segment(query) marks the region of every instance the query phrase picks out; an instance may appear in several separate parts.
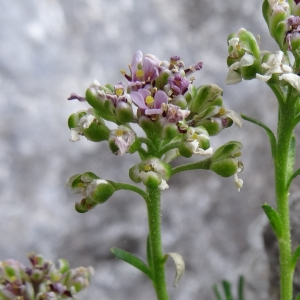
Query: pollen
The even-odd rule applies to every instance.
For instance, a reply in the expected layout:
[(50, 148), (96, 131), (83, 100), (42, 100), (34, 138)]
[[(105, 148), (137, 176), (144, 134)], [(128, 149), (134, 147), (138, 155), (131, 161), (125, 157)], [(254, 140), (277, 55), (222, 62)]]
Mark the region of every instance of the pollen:
[(144, 74), (144, 71), (142, 70), (137, 70), (136, 72), (136, 76), (139, 78), (143, 78)]
[(195, 140), (196, 139), (198, 138), (198, 134), (196, 132), (190, 137)]
[(152, 169), (150, 164), (146, 164), (144, 167), (145, 172), (146, 171), (150, 171)]
[(218, 115), (224, 115), (226, 111), (224, 107), (221, 107), (218, 113), (220, 114)]
[(145, 101), (148, 106), (152, 106), (152, 105), (154, 102), (154, 98), (151, 96), (147, 96), (145, 100)]
[(116, 95), (118, 96), (122, 96), (124, 91), (122, 88), (117, 88), (115, 91)]
[(124, 133), (122, 129), (118, 128), (118, 130), (117, 128), (115, 132), (116, 136), (120, 137), (123, 136)]

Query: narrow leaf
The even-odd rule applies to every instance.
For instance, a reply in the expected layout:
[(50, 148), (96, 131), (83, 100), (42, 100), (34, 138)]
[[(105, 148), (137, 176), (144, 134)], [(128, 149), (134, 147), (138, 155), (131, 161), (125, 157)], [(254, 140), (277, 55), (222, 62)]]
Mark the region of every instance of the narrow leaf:
[(184, 273), (185, 269), (185, 264), (183, 259), (181, 255), (177, 253), (167, 253), (165, 256), (167, 259), (169, 255), (173, 260), (174, 260), (176, 269), (176, 273), (174, 282), (173, 287), (177, 287), (178, 283), (178, 282)]
[(215, 295), (217, 300), (222, 300), (222, 298), (218, 289), (217, 285), (214, 285), (213, 288)]
[(112, 249), (111, 247), (111, 252), (118, 258), (124, 261), (138, 269), (146, 275), (152, 280), (152, 275), (150, 270), (146, 264), (140, 259), (134, 255), (124, 250), (119, 248), (113, 247)]
[(262, 208), (267, 216), (269, 220), (271, 226), (277, 238), (281, 238), (282, 236), (282, 224), (278, 214), (276, 210), (274, 209), (269, 205), (265, 203), (265, 204), (262, 205)]
[(226, 298), (226, 300), (233, 300), (232, 294), (231, 291), (231, 285), (228, 281), (224, 280), (222, 283), (224, 291)]
[(275, 159), (276, 157), (276, 152), (277, 144), (275, 136), (271, 129), (263, 123), (255, 119), (242, 114), (241, 113), (241, 117), (246, 120), (263, 128), (266, 132), (269, 138), (270, 143), (271, 147), (272, 158)]
[(243, 297), (244, 291), (244, 277), (242, 276), (239, 277), (238, 288), (238, 300), (244, 300), (244, 295)]
[[(293, 268), (295, 268), (298, 260), (300, 256), (300, 244), (296, 249), (292, 257), (292, 262)], [(300, 298), (300, 295), (299, 296)]]

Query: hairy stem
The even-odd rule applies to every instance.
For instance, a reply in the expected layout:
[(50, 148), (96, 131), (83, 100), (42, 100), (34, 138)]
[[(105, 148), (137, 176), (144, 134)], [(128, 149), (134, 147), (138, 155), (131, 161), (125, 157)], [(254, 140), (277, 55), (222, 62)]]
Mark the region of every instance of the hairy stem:
[(152, 260), (150, 265), (152, 265), (153, 280), (153, 285), (155, 289), (158, 300), (169, 300), (166, 283), (165, 276), (165, 263), (164, 256), (162, 248), (161, 229), (161, 216), (160, 193), (160, 189), (148, 189), (149, 197), (150, 198), (147, 204), (148, 215), (149, 235), (149, 239), (151, 255), (150, 256)]
[(275, 163), (275, 172), (276, 198), (277, 210), (282, 223), (282, 238), (279, 239), (280, 265), (280, 284), (281, 300), (292, 300), (293, 295), (293, 273), (294, 271), (291, 262), (292, 257), (291, 248), (290, 222), (288, 180), (288, 165), (289, 149), (292, 138), (293, 128), (290, 121), (293, 114), (292, 108), (289, 108), (289, 104), (279, 108), (281, 117), (278, 122), (278, 139)]

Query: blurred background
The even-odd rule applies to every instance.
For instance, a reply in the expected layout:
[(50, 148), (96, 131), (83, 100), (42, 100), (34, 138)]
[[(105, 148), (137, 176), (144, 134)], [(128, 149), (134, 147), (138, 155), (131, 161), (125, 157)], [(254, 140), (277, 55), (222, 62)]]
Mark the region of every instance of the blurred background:
[[(255, 80), (232, 86), (225, 86), (227, 47), (227, 35), (243, 27), (261, 37), (261, 49), (278, 50), (270, 38), (261, 13), (261, 0), (244, 1), (228, 0), (191, 0), (187, 1), (131, 0), (1, 0), (0, 5), (0, 234), (0, 260), (14, 258), (26, 263), (26, 253), (34, 251), (54, 260), (63, 257), (69, 260), (72, 267), (93, 265), (96, 271), (91, 287), (79, 298), (94, 300), (154, 299), (155, 295), (147, 278), (132, 267), (114, 258), (110, 251), (111, 246), (123, 248), (145, 259), (145, 247), (147, 232), (147, 216), (143, 200), (128, 192), (118, 192), (109, 201), (86, 214), (78, 214), (74, 209), (75, 202), (80, 200), (80, 196), (71, 194), (65, 186), (66, 180), (73, 174), (91, 171), (106, 179), (129, 182), (128, 169), (137, 162), (137, 157), (128, 155), (117, 157), (111, 154), (106, 143), (92, 143), (83, 138), (77, 143), (70, 143), (67, 119), (71, 113), (87, 108), (87, 104), (66, 100), (72, 91), (83, 96), (89, 84), (96, 78), (101, 84), (123, 81), (120, 69), (127, 69), (136, 50), (156, 55), (160, 60), (168, 60), (171, 55), (179, 55), (187, 66), (203, 60), (203, 69), (195, 74), (195, 85), (215, 83), (224, 89), (224, 100), (228, 108), (255, 117), (275, 129), (277, 105), (266, 85)], [(163, 192), (162, 207), (164, 252), (178, 252), (185, 258), (186, 271), (177, 288), (172, 288), (175, 268), (171, 261), (167, 263), (167, 277), (171, 299), (182, 300), (214, 299), (212, 285), (226, 279), (236, 283), (240, 273), (246, 276), (246, 299), (268, 300), (269, 276), (268, 262), (263, 243), (262, 233), (266, 220), (260, 207), (263, 202), (274, 204), (272, 161), (267, 136), (263, 130), (245, 121), (242, 130), (232, 127), (211, 140), (214, 149), (230, 140), (238, 140), (244, 144), (242, 160), (245, 168), (240, 175), (245, 184), (239, 193), (235, 188), (233, 178), (222, 178), (211, 172), (201, 171), (178, 174), (169, 181), (170, 189)], [(299, 179), (292, 185), (292, 194), (297, 192)]]

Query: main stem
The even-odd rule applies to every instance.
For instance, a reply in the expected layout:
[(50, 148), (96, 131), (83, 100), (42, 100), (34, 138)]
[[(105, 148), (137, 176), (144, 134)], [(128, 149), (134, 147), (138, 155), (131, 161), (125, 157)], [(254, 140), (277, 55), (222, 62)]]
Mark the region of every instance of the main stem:
[(291, 124), (290, 120), (292, 113), (288, 108), (288, 105), (284, 104), (280, 109), (280, 118), (278, 121), (278, 139), (275, 163), (275, 173), (276, 195), (277, 210), (282, 223), (282, 238), (278, 239), (279, 244), (280, 262), (280, 288), (281, 300), (292, 300), (293, 294), (293, 268), (291, 264), (291, 256), (292, 258), (291, 247), (290, 222), (289, 205), (289, 191), (287, 190), (288, 174), (287, 167), (288, 169), (288, 163), (289, 149), (292, 137), (293, 129), (290, 124)]
[(162, 248), (161, 229), (161, 214), (160, 193), (160, 189), (148, 189), (149, 197), (149, 201), (147, 201), (148, 219), (149, 230), (150, 250), (151, 254), (153, 278), (152, 282), (155, 289), (158, 300), (167, 300), (169, 299), (165, 277), (165, 261), (163, 252)]

